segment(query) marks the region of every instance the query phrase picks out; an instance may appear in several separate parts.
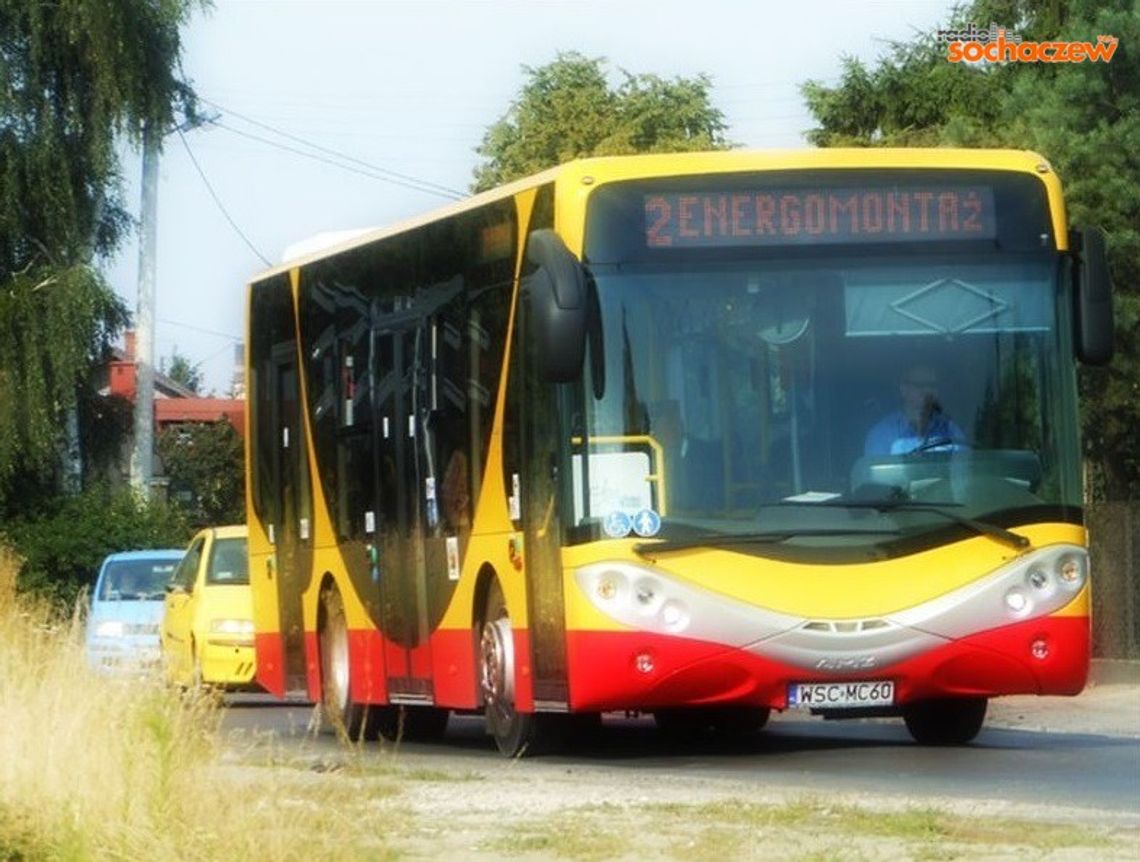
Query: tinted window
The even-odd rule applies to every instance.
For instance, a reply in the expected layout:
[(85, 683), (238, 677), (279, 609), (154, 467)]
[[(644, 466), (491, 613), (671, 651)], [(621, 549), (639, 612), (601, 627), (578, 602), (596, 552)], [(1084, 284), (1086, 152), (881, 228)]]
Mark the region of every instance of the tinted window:
[[(308, 396), (322, 485), (340, 539), (363, 537), (369, 511), (378, 524), (395, 521), (394, 477), (372, 443), (391, 440), (398, 430), (392, 426), (394, 387), (418, 387), (420, 403), (429, 402), (432, 409), (433, 460), (444, 504), (441, 513), (445, 526), (457, 528), (469, 523), (490, 443), (490, 430), (501, 371), (517, 241), (514, 200), (505, 200), (313, 263), (302, 271), (300, 305), (302, 344), (308, 378)], [(402, 332), (404, 355), (396, 359), (391, 333)]]
[(207, 584), (249, 584), (246, 541), (244, 538), (216, 539), (212, 549), (211, 560), (206, 579)]
[(204, 539), (198, 539), (193, 542), (170, 580), (171, 583), (184, 589), (189, 592), (193, 589), (204, 546)]
[(134, 559), (130, 560), (112, 561), (106, 568), (98, 598), (104, 600), (145, 601), (159, 599), (163, 596), (166, 584), (170, 581), (177, 564), (176, 560), (167, 559), (163, 560)]

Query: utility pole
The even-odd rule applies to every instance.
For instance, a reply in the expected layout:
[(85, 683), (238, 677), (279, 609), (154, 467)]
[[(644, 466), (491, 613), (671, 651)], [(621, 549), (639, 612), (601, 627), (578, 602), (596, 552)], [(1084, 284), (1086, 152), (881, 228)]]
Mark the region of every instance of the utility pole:
[(131, 457), (131, 486), (144, 499), (150, 499), (153, 469), (154, 421), (154, 318), (156, 283), (157, 194), (159, 150), (161, 130), (149, 121), (143, 131), (142, 187), (135, 353), (136, 385), (134, 420), (134, 444)]

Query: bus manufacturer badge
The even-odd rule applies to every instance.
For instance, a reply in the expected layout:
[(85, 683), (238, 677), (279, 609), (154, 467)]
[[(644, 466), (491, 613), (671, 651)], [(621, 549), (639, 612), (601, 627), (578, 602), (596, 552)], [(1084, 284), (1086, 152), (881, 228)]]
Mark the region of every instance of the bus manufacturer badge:
[(614, 538), (623, 538), (629, 535), (633, 525), (630, 518), (625, 512), (619, 511), (612, 511), (603, 519), (603, 529), (607, 536)]
[(654, 536), (658, 533), (661, 527), (661, 518), (654, 510), (646, 508), (638, 512), (634, 517), (632, 523), (633, 529), (639, 536), (647, 538)]

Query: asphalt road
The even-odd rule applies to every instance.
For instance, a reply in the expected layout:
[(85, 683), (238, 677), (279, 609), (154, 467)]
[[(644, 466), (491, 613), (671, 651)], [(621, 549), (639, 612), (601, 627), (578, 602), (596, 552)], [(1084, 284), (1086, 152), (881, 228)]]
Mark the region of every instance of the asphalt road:
[[(562, 755), (541, 757), (517, 765), (576, 766), (611, 772), (616, 781), (633, 772), (665, 782), (683, 782), (693, 777), (722, 778), (809, 793), (833, 791), (902, 795), (917, 801), (949, 798), (997, 801), (1088, 809), (1091, 818), (1098, 812), (1140, 816), (1140, 738), (1080, 733), (1039, 732), (986, 727), (972, 745), (959, 748), (926, 748), (913, 743), (901, 722), (831, 722), (785, 713), (752, 739), (724, 743), (709, 739), (682, 746), (659, 737), (650, 718), (608, 718), (601, 729)], [(445, 739), (438, 743), (401, 743), (400, 754), (406, 764), (427, 769), (481, 770), (495, 767), (502, 760), (476, 716), (452, 716)], [(283, 705), (260, 697), (230, 698), (222, 727), (244, 738), (253, 729), (333, 754), (338, 744), (332, 734), (305, 735), (313, 710), (308, 705)]]

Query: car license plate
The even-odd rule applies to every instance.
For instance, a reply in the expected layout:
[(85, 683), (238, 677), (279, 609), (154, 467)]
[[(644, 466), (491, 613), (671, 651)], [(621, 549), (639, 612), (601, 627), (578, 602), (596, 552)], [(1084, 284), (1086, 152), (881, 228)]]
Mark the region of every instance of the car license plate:
[(889, 706), (894, 704), (894, 683), (890, 680), (854, 681), (823, 683), (793, 683), (788, 686), (788, 707), (836, 708), (880, 706)]

